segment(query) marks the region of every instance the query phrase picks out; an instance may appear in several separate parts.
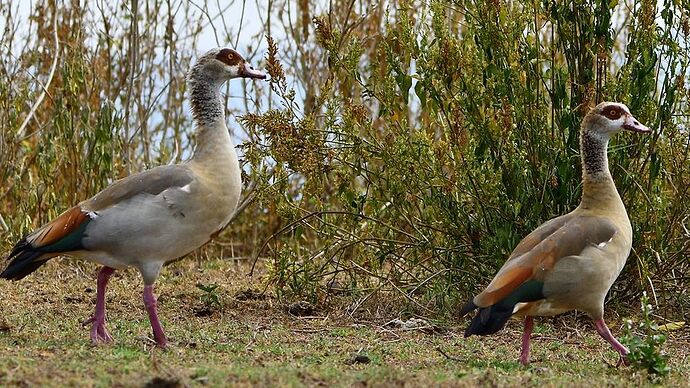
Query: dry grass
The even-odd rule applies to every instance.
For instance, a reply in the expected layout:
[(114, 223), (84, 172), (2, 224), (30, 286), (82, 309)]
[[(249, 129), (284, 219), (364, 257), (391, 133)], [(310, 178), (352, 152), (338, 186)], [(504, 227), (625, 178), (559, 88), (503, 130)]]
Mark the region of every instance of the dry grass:
[[(142, 385), (148, 382), (219, 386), (228, 385), (641, 385), (647, 379), (628, 368), (610, 368), (616, 357), (583, 316), (569, 315), (539, 322), (533, 349), (534, 364), (526, 370), (517, 364), (520, 324), (514, 321), (500, 336), (462, 339), (463, 321), (436, 322), (448, 332), (397, 331), (383, 326), (388, 320), (424, 311), (445, 318), (479, 285), (486, 284), (518, 240), (542, 221), (572, 209), (579, 197), (577, 162), (577, 107), (594, 95), (628, 102), (638, 118), (659, 131), (636, 144), (626, 137), (612, 146), (611, 164), (635, 227), (635, 249), (613, 291), (608, 321), (620, 337), (623, 318), (637, 313), (637, 297), (644, 289), (657, 296), (663, 317), (688, 320), (689, 189), (688, 78), (688, 13), (673, 2), (664, 5), (668, 15), (680, 14), (662, 28), (652, 14), (657, 2), (643, 0), (639, 9), (620, 2), (626, 26), (615, 26), (604, 12), (581, 9), (593, 17), (570, 17), (569, 3), (511, 2), (529, 12), (513, 12), (495, 2), (360, 1), (336, 0), (329, 11), (313, 6), (319, 2), (282, 0), (267, 3), (259, 33), (237, 48), (256, 66), (273, 69), (280, 63), (288, 78), (281, 88), (259, 83), (227, 88), (229, 116), (253, 112), (267, 124), (287, 124), (253, 128), (230, 124), (243, 143), (245, 182), (257, 198), (206, 255), (213, 257), (265, 255), (272, 258), (270, 285), (264, 298), (239, 300), (243, 289), (262, 290), (268, 275), (247, 279), (248, 263), (216, 259), (182, 261), (167, 267), (157, 285), (161, 318), (173, 345), (166, 352), (153, 348), (141, 297), (142, 282), (134, 270), (116, 274), (108, 293), (109, 329), (116, 343), (93, 348), (80, 322), (91, 315), (96, 292), (94, 265), (52, 263), (20, 283), (0, 282), (0, 385)], [(0, 255), (4, 255), (21, 236), (106, 186), (114, 178), (189, 156), (195, 139), (185, 104), (184, 73), (209, 39), (202, 38), (211, 30), (219, 45), (233, 45), (241, 31), (224, 19), (238, 8), (211, 16), (198, 6), (211, 2), (139, 2), (139, 23), (132, 23), (132, 8), (103, 1), (80, 4), (37, 0), (28, 19), (17, 18), (17, 2), (0, 5), (0, 15), (11, 27), (0, 40), (0, 218)], [(684, 385), (690, 378), (688, 328), (671, 333), (666, 349), (672, 355), (667, 385)], [(312, 318), (294, 317), (286, 312), (284, 299), (310, 297), (320, 302)], [(217, 284), (222, 306), (208, 309), (196, 284)], [(336, 296), (324, 294), (324, 282), (336, 279), (355, 294)], [(278, 39), (276, 50), (263, 61), (266, 34)], [(347, 311), (374, 288), (382, 289), (352, 314)], [(367, 364), (345, 363), (359, 350), (372, 360)], [(45, 89), (45, 98), (33, 115), (28, 113)], [(437, 347), (461, 361), (444, 358)], [(568, 31), (590, 31), (571, 37)]]
[[(2, 318), (0, 332), (0, 385), (136, 386), (167, 383), (174, 386), (223, 385), (296, 386), (306, 385), (345, 386), (416, 386), (433, 384), (444, 386), (503, 385), (596, 385), (637, 386), (646, 382), (645, 377), (627, 368), (615, 368), (616, 354), (596, 335), (587, 319), (573, 315), (540, 321), (533, 342), (533, 364), (527, 369), (518, 365), (520, 323), (514, 321), (499, 335), (483, 338), (462, 339), (463, 322), (440, 330), (403, 330), (385, 327), (385, 322), (398, 317), (397, 306), (376, 301), (363, 305), (352, 316), (346, 311), (351, 298), (343, 297), (331, 298), (329, 303), (317, 306), (311, 317), (296, 317), (287, 313), (285, 305), (270, 294), (246, 293), (247, 289), (260, 290), (261, 278), (247, 279), (248, 264), (214, 259), (201, 262), (187, 259), (167, 267), (158, 283), (159, 311), (172, 344), (169, 350), (153, 349), (148, 322), (141, 301), (141, 280), (134, 271), (115, 273), (107, 297), (109, 329), (115, 340), (113, 345), (93, 347), (90, 343), (87, 328), (81, 328), (80, 321), (91, 315), (95, 296), (95, 267), (89, 264), (69, 265), (53, 262), (20, 283), (0, 281)], [(690, 337), (687, 332), (674, 332), (667, 345), (673, 371), (665, 384), (681, 386), (690, 379), (689, 353)], [(218, 284), (222, 307), (207, 308), (197, 284)], [(369, 363), (350, 363), (354, 354), (364, 354), (370, 359)], [(620, 335), (621, 318), (611, 317), (613, 332)], [(437, 348), (454, 358), (446, 358)]]

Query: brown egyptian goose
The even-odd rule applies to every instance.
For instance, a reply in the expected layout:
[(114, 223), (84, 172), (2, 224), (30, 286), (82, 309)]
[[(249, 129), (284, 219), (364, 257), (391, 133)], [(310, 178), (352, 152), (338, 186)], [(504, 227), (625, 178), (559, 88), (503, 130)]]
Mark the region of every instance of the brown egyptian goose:
[(475, 309), (480, 308), (465, 332), (465, 336), (493, 334), (501, 329), (512, 315), (525, 316), (520, 362), (525, 365), (529, 363), (529, 343), (533, 325), (533, 316), (555, 315), (575, 309), (585, 312), (594, 320), (597, 332), (615, 348), (624, 362), (628, 350), (613, 337), (603, 319), (604, 298), (621, 271), (631, 250), (632, 230), (628, 216), (608, 168), (607, 147), (610, 136), (622, 130), (644, 133), (652, 131), (637, 121), (622, 103), (604, 102), (591, 109), (582, 122), (580, 140), (583, 173), (583, 193), (580, 205), (570, 213), (547, 221), (522, 240), (485, 290), (466, 304), (460, 312), (463, 316)]
[(241, 188), (241, 171), (233, 143), (226, 125), (224, 104), (219, 87), (228, 80), (240, 77), (258, 79), (267, 78), (263, 72), (254, 69), (235, 51), (229, 48), (218, 48), (210, 51), (199, 58), (188, 74), (188, 85), (191, 92), (191, 105), (198, 141), (192, 158), (183, 164), (161, 166), (118, 180), (93, 197), (68, 210), (49, 223), (29, 234), (16, 244), (8, 257), (11, 261), (0, 277), (15, 280), (24, 278), (56, 255), (66, 255), (88, 260), (103, 265), (98, 275), (95, 315), (84, 323), (92, 323), (91, 338), (94, 343), (112, 341), (105, 325), (105, 291), (109, 278), (116, 269), (135, 267), (140, 271), (144, 281), (143, 299), (157, 345), (164, 348), (167, 343), (157, 313), (153, 285), (164, 263), (186, 255), (204, 244), (228, 223), (238, 204)]

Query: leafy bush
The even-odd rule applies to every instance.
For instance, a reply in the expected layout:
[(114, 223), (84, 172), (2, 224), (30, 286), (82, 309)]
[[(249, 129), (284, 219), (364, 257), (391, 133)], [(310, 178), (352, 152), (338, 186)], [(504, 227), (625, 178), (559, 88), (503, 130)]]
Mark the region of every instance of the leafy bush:
[(211, 284), (205, 285), (201, 283), (197, 283), (196, 287), (202, 291), (203, 293), (200, 298), (204, 305), (207, 309), (211, 310), (215, 308), (222, 308), (221, 298), (217, 290), (219, 285), (215, 284)]
[[(670, 370), (667, 364), (668, 357), (661, 349), (666, 341), (666, 336), (658, 331), (658, 326), (654, 321), (652, 317), (652, 307), (645, 292), (641, 298), (641, 321), (636, 324), (631, 320), (627, 320), (625, 326), (625, 333), (623, 341), (629, 349), (628, 360), (633, 368), (646, 371), (650, 379), (657, 381), (669, 374)], [(643, 337), (638, 336), (636, 333), (640, 333)]]
[[(307, 72), (319, 82), (306, 88), (304, 110), (295, 99), (296, 92), (287, 86), (286, 70), (298, 63), (282, 64), (277, 43), (271, 41), (267, 60), (273, 92), (284, 100), (281, 108), (242, 117), (254, 140), (246, 144), (250, 160), (273, 161), (275, 175), (260, 188), (259, 208), (275, 209), (283, 225), (264, 244), (273, 260), (270, 275), (279, 292), (316, 298), (325, 285), (335, 280), (355, 291), (364, 289), (387, 290), (402, 294), (418, 312), (451, 311), (456, 301), (487, 282), (522, 237), (545, 220), (572, 210), (578, 204), (581, 191), (578, 142), (579, 122), (590, 106), (605, 99), (625, 102), (640, 120), (656, 130), (650, 137), (620, 135), (610, 146), (610, 166), (634, 226), (634, 249), (628, 266), (612, 297), (636, 296), (650, 284), (665, 291), (668, 304), (688, 308), (687, 283), (678, 274), (687, 272), (688, 235), (682, 224), (687, 221), (687, 182), (690, 177), (687, 86), (688, 60), (687, 14), (672, 4), (665, 4), (663, 26), (654, 21), (654, 2), (644, 1), (630, 15), (629, 23), (616, 25), (612, 14), (628, 12), (614, 3), (583, 1), (568, 4), (520, 2), (424, 2), (400, 1), (356, 12), (337, 1), (327, 14), (312, 17), (313, 39), (300, 42), (314, 60), (294, 72)], [(668, 18), (678, 10), (681, 18)]]

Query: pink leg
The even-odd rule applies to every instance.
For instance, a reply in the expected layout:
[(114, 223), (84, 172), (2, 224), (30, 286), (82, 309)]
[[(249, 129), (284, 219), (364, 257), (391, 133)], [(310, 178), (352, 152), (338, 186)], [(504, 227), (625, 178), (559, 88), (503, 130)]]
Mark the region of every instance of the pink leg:
[(153, 332), (155, 341), (159, 347), (164, 348), (168, 345), (162, 328), (159, 320), (157, 316), (157, 304), (156, 299), (153, 293), (153, 285), (145, 285), (144, 289), (143, 298), (144, 302), (149, 318)]
[(97, 290), (95, 312), (93, 316), (82, 323), (84, 326), (92, 322), (91, 338), (93, 344), (112, 342), (112, 338), (105, 328), (105, 293), (107, 284), (111, 275), (114, 273), (115, 269), (105, 266), (104, 265), (99, 272), (97, 279)]
[(627, 365), (627, 355), (629, 352), (627, 348), (623, 345), (611, 334), (609, 329), (606, 324), (603, 319), (595, 320), (595, 326), (597, 331), (600, 335), (602, 337), (613, 346), (614, 349), (620, 354), (621, 358), (619, 364), (623, 363)]
[(524, 330), (522, 338), (522, 348), (519, 360), (522, 365), (528, 365), (529, 363), (530, 341), (531, 335), (534, 325), (533, 316), (526, 316), (524, 323)]

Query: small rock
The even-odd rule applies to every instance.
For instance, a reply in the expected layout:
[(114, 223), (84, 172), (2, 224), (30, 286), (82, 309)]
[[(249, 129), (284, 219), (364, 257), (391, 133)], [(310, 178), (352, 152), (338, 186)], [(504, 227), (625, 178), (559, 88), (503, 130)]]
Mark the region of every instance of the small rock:
[(207, 307), (202, 307), (198, 308), (194, 308), (194, 315), (198, 317), (207, 317), (213, 315), (214, 311), (211, 308)]
[(346, 364), (350, 365), (357, 364), (367, 364), (371, 362), (371, 360), (367, 355), (359, 353), (356, 353), (351, 355), (350, 359), (346, 360)]
[(0, 332), (8, 332), (12, 329), (11, 328), (4, 319), (0, 319)]
[(291, 315), (298, 316), (309, 316), (313, 314), (314, 308), (309, 302), (305, 301), (301, 301), (289, 305), (287, 310)]
[(388, 322), (383, 327), (389, 328), (393, 328), (405, 330), (411, 330), (418, 329), (430, 326), (430, 325), (426, 320), (418, 318), (411, 318), (410, 320), (404, 321), (400, 319), (395, 319)]
[(390, 321), (386, 323), (383, 327), (389, 329), (412, 330), (419, 330), (425, 333), (430, 334), (442, 334), (448, 330), (433, 324), (423, 319), (419, 318), (411, 318), (406, 321), (399, 319), (395, 319)]
[(183, 387), (181, 383), (178, 379), (170, 378), (156, 377), (148, 381), (144, 386), (144, 388), (176, 388)]
[(265, 295), (250, 288), (245, 289), (247, 290), (242, 290), (236, 293), (234, 296), (235, 299), (240, 301), (255, 300), (260, 300), (265, 299)]

